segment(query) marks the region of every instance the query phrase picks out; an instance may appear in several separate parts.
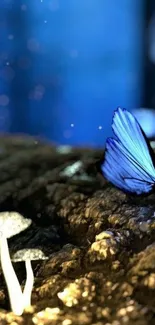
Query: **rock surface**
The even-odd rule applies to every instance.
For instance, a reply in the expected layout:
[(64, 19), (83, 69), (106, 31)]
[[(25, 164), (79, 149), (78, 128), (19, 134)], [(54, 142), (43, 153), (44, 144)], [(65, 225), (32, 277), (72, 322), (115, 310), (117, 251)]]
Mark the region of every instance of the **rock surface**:
[[(10, 253), (15, 253), (18, 249), (33, 248), (41, 248), (50, 259), (38, 262), (32, 262), (35, 276), (35, 283), (32, 296), (32, 307), (19, 317), (10, 312), (6, 286), (0, 269), (0, 324), (47, 325), (155, 325), (155, 193), (145, 197), (132, 197), (121, 192), (110, 185), (97, 173), (95, 162), (102, 157), (102, 152), (98, 150), (79, 149), (67, 147), (56, 147), (31, 138), (13, 137), (1, 137), (0, 142), (0, 197), (1, 211), (16, 211), (28, 218), (32, 218), (32, 225), (25, 231), (9, 240)], [(25, 282), (25, 270), (24, 263), (16, 263), (14, 266), (22, 287)]]

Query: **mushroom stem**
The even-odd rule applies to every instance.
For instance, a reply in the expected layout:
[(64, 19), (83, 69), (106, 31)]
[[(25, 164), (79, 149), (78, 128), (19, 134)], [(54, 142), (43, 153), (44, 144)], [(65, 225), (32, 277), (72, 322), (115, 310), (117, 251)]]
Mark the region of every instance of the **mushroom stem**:
[(11, 262), (8, 245), (6, 237), (2, 235), (2, 237), (0, 237), (0, 260), (3, 273), (6, 283), (8, 291), (10, 302), (11, 308), (15, 315), (22, 315), (23, 311), (23, 296), (19, 281), (17, 277)]
[(33, 287), (34, 281), (34, 276), (31, 264), (31, 262), (29, 259), (25, 261), (26, 273), (26, 281), (25, 286), (23, 292), (23, 300), (24, 306), (25, 308), (31, 306), (31, 295)]

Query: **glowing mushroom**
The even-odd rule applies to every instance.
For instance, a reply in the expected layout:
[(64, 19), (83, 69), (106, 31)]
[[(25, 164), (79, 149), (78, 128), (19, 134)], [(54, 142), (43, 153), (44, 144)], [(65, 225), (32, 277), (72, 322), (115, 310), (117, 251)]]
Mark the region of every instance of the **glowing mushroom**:
[(13, 237), (13, 236), (18, 234), (28, 228), (32, 222), (30, 219), (27, 219), (23, 217), (23, 216), (16, 212), (1, 212), (0, 215), (0, 261), (3, 273), (6, 283), (8, 291), (10, 301), (11, 309), (16, 315), (21, 315), (23, 312), (23, 294), (21, 290), (20, 284), (17, 277), (11, 262), (7, 240), (7, 238)]
[(17, 251), (11, 258), (13, 262), (25, 262), (26, 272), (26, 279), (25, 286), (23, 292), (23, 305), (24, 309), (30, 306), (31, 304), (31, 297), (34, 281), (34, 276), (32, 268), (31, 261), (41, 260), (45, 260), (48, 259), (40, 249), (24, 249)]

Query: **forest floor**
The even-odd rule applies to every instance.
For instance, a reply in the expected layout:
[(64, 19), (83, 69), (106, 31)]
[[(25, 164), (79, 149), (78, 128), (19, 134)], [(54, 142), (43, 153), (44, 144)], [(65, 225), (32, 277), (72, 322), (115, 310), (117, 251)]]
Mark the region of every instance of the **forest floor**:
[[(11, 312), (5, 282), (0, 268), (0, 325), (8, 324), (33, 325), (132, 325), (155, 325), (155, 193), (145, 197), (132, 197), (123, 193), (106, 182), (97, 172), (95, 165), (96, 161), (102, 157), (102, 151), (67, 147), (56, 147), (32, 138), (14, 137), (0, 137), (0, 211), (17, 211), (26, 217), (32, 219), (32, 225), (24, 232), (11, 238), (9, 244), (11, 254), (22, 248), (40, 248), (48, 256), (48, 260), (44, 261), (32, 262), (35, 278), (35, 282), (32, 295), (32, 308), (24, 312), (22, 316), (16, 316)], [(25, 282), (25, 268), (24, 263), (15, 263), (14, 267), (22, 287)]]

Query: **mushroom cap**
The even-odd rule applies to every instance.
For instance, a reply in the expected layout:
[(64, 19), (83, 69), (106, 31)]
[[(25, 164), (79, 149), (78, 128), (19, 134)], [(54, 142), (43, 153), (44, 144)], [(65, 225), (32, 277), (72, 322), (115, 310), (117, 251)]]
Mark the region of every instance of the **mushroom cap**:
[(9, 238), (17, 234), (18, 234), (26, 229), (31, 225), (32, 221), (31, 219), (27, 219), (17, 212), (0, 212), (0, 237), (3, 236), (4, 236), (7, 238)]
[(25, 248), (27, 249), (22, 249), (18, 251), (11, 256), (11, 260), (14, 262), (22, 262), (28, 260), (45, 260), (49, 258), (46, 256), (45, 255), (40, 249), (29, 249)]

